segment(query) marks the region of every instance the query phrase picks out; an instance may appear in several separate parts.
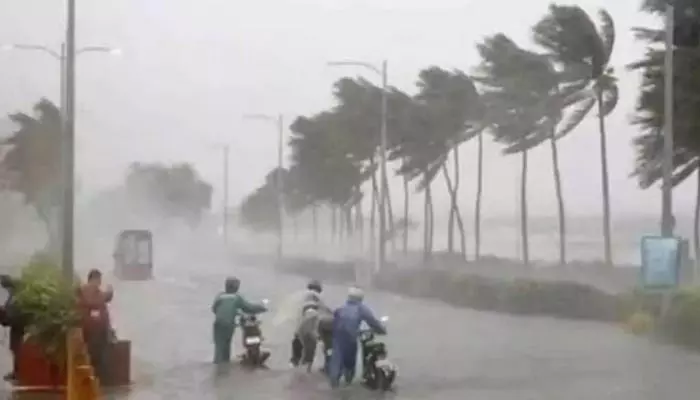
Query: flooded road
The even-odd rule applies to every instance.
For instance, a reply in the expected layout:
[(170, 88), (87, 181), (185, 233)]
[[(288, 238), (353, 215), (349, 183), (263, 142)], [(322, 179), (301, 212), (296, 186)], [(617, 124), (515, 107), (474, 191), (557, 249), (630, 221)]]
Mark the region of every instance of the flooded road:
[[(551, 399), (682, 400), (695, 398), (700, 391), (700, 355), (624, 334), (618, 327), (598, 323), (508, 316), (455, 308), (436, 302), (410, 299), (384, 293), (368, 293), (366, 301), (378, 315), (390, 315), (388, 342), (390, 357), (400, 366), (396, 393), (383, 396), (399, 400), (424, 399), (546, 400)], [(269, 371), (247, 372), (236, 367), (218, 371), (209, 363), (212, 356), (210, 303), (227, 273), (220, 265), (189, 270), (161, 265), (153, 282), (115, 282), (116, 293), (112, 312), (118, 335), (132, 340), (132, 374), (135, 384), (131, 391), (117, 397), (132, 399), (243, 399), (307, 400), (340, 398), (362, 400), (382, 397), (358, 386), (332, 394), (319, 374), (307, 374), (287, 367), (292, 326), (271, 326), (272, 313), (263, 317), (263, 330), (272, 353)], [(242, 278), (242, 292), (251, 300), (269, 298), (273, 309), (287, 296), (305, 285), (304, 279), (249, 267), (232, 267), (228, 273)], [(329, 303), (336, 305), (344, 299), (346, 288), (328, 285), (325, 290)], [(241, 342), (237, 332), (236, 345)]]

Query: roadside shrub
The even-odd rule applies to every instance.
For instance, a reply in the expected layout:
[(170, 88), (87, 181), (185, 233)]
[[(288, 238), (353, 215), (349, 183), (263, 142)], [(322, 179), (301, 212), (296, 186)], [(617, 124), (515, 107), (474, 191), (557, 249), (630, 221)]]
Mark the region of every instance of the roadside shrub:
[(66, 335), (70, 329), (79, 325), (79, 319), (76, 306), (75, 283), (65, 278), (60, 268), (49, 258), (42, 256), (33, 257), (31, 262), (23, 268), (18, 284), (16, 296), (17, 304), (22, 313), (28, 320), (27, 335), (41, 347), (49, 357), (58, 362), (64, 359), (65, 351)]
[[(390, 268), (375, 277), (374, 283), (377, 288), (388, 291), (409, 296), (435, 299), (457, 306), (487, 311), (501, 312), (522, 315), (537, 315), (554, 317), (618, 322), (632, 314), (636, 309), (616, 296), (585, 284), (566, 281), (541, 281), (523, 278), (513, 279), (490, 277), (447, 270)], [(305, 259), (306, 260), (290, 260), (279, 266), (283, 271), (328, 281), (348, 283), (354, 281), (354, 264)], [(630, 300), (631, 304), (637, 300)]]
[(634, 313), (624, 322), (623, 327), (625, 331), (632, 334), (639, 335), (648, 333), (654, 329), (655, 325), (655, 319), (650, 313), (642, 311), (638, 311)]
[(700, 288), (695, 287), (681, 290), (674, 295), (668, 312), (664, 317), (661, 323), (662, 332), (674, 341), (680, 344), (697, 348), (700, 348)]

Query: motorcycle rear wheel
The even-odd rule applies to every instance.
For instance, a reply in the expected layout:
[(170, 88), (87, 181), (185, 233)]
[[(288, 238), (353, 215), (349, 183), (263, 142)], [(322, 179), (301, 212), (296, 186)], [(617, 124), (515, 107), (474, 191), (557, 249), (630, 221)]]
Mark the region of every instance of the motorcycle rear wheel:
[(384, 391), (389, 391), (392, 387), (395, 376), (394, 372), (387, 371), (382, 368), (377, 368), (374, 379), (374, 389)]

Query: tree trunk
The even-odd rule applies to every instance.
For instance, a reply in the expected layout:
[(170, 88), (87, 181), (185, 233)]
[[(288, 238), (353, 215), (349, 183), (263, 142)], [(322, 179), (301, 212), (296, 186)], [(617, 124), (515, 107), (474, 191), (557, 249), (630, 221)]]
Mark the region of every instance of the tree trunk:
[(456, 200), (454, 194), (452, 190), (451, 185), (447, 171), (446, 166), (443, 164), (442, 170), (447, 184), (450, 198), (450, 206), (448, 219), (447, 230), (447, 251), (450, 255), (454, 253), (454, 221), (455, 217), (454, 213)]
[(353, 226), (352, 213), (352, 209), (353, 209), (352, 205), (349, 205), (344, 208), (345, 225), (347, 238), (351, 238), (353, 235), (354, 228)]
[(460, 181), (460, 165), (459, 158), (458, 147), (453, 148), (454, 156), (454, 171), (455, 175), (454, 188), (454, 212), (457, 218), (457, 222), (460, 235), (460, 245), (461, 253), (462, 257), (466, 260), (466, 234), (460, 211), (458, 205), (458, 197)]
[(296, 215), (291, 216), (293, 228), (293, 237), (295, 241), (298, 241), (298, 214), (294, 214)]
[(611, 226), (610, 205), (609, 182), (607, 160), (607, 146), (606, 141), (605, 118), (602, 112), (603, 101), (601, 88), (596, 90), (598, 109), (598, 116), (600, 139), (601, 167), (601, 176), (603, 203), (603, 223), (605, 264), (609, 267), (613, 266), (611, 239)]
[[(454, 219), (456, 219), (458, 227), (460, 231), (461, 245), (461, 253), (464, 258), (466, 258), (466, 244), (464, 231), (464, 227), (457, 203), (457, 184), (453, 185), (448, 172), (447, 167), (444, 163), (442, 167), (442, 172), (445, 179), (448, 192), (450, 196), (450, 214), (453, 220), (452, 224), (454, 224)], [(454, 252), (450, 250), (450, 255)], [(450, 230), (454, 230), (453, 226)]]
[(396, 244), (394, 231), (395, 231), (394, 219), (393, 208), (387, 178), (385, 177), (384, 188), (386, 204), (387, 209), (386, 210), (385, 216), (387, 219), (387, 224), (385, 225), (385, 229), (388, 229), (389, 236), (391, 239), (392, 251), (396, 252)]
[(700, 264), (700, 201), (700, 167), (696, 170), (697, 181), (696, 196), (696, 200), (694, 218), (694, 235), (693, 240), (694, 248), (695, 268), (695, 272), (693, 277), (694, 281), (693, 283), (696, 284), (700, 282), (697, 275)]
[(374, 171), (371, 175), (371, 181), (372, 191), (371, 198), (370, 221), (370, 236), (369, 234), (370, 242), (369, 247), (372, 258), (376, 257), (375, 256), (375, 252), (379, 250), (377, 249), (376, 236), (376, 220), (378, 197), (378, 189), (376, 175), (376, 164), (373, 156), (370, 160), (370, 168)]
[(475, 204), (475, 218), (474, 222), (475, 226), (475, 258), (478, 262), (480, 258), (481, 225), (481, 204), (483, 188), (483, 131), (481, 131), (478, 136), (478, 148), (477, 171), (477, 184)]
[(356, 222), (355, 224), (356, 228), (356, 232), (358, 232), (359, 236), (358, 240), (359, 244), (359, 249), (361, 253), (364, 248), (364, 222), (362, 208), (362, 203), (361, 201), (356, 204)]
[(434, 210), (432, 198), (431, 183), (429, 183), (426, 187), (428, 201), (429, 221), (428, 249), (428, 259), (431, 259), (432, 257), (434, 238)]
[(331, 212), (331, 242), (335, 244), (336, 239), (337, 227), (336, 214), (336, 210), (335, 206), (331, 206), (330, 208)]
[(343, 244), (345, 237), (345, 224), (344, 211), (344, 207), (340, 206), (342, 207), (337, 207), (337, 216), (336, 216), (338, 223), (338, 228), (337, 232), (338, 238), (338, 243)]
[(527, 201), (527, 182), (528, 160), (528, 151), (526, 150), (522, 152), (521, 176), (520, 201), (521, 214), (520, 218), (522, 246), (522, 259), (524, 266), (530, 266), (529, 251), (528, 224)]
[(430, 242), (429, 238), (430, 226), (430, 210), (429, 212), (430, 204), (430, 193), (426, 186), (424, 190), (424, 212), (423, 219), (424, 223), (423, 240), (423, 255), (424, 261), (428, 262), (429, 256), (429, 250)]
[(312, 217), (313, 233), (313, 239), (314, 243), (318, 243), (318, 234), (317, 205), (313, 204), (311, 208)]
[(559, 262), (562, 266), (566, 265), (566, 220), (563, 195), (561, 180), (561, 175), (558, 157), (558, 150), (555, 138), (554, 137), (554, 129), (552, 129), (550, 142), (552, 155), (553, 171), (558, 209), (559, 231)]
[(407, 255), (408, 243), (408, 238), (409, 220), (408, 222), (409, 214), (409, 182), (407, 177), (403, 175), (404, 202), (404, 226), (402, 239), (403, 243), (403, 247), (402, 250), (405, 257)]

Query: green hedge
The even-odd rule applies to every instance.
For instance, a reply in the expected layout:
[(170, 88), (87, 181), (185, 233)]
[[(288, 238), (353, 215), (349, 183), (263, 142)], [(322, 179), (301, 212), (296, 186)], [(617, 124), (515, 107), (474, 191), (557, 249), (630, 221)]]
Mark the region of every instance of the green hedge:
[[(408, 296), (440, 300), (452, 305), (481, 310), (521, 315), (537, 315), (573, 319), (582, 319), (621, 323), (626, 323), (632, 316), (647, 315), (651, 321), (657, 321), (655, 332), (675, 343), (700, 349), (700, 287), (681, 290), (674, 294), (668, 312), (661, 318), (662, 294), (637, 290), (622, 294), (610, 294), (589, 285), (567, 281), (540, 281), (525, 279), (513, 279), (489, 278), (477, 275), (441, 270), (401, 270), (390, 266), (374, 281), (376, 288)], [(283, 271), (337, 283), (349, 283), (354, 281), (354, 262), (331, 262), (313, 259), (284, 262), (276, 266)]]
[[(374, 279), (375, 286), (380, 289), (409, 296), (436, 299), (454, 305), (481, 310), (526, 315), (539, 315), (566, 318), (608, 321), (619, 321), (632, 312), (635, 303), (584, 284), (564, 281), (558, 282), (546, 282), (523, 279), (508, 280), (441, 270), (402, 270), (390, 267)], [(348, 283), (354, 281), (354, 272), (355, 264), (351, 262), (332, 262), (308, 259), (309, 260), (291, 260), (278, 265), (281, 270), (327, 281), (339, 283)]]
[(660, 322), (661, 332), (667, 337), (679, 344), (695, 348), (700, 350), (700, 288), (696, 287), (678, 291), (673, 297), (667, 313)]

